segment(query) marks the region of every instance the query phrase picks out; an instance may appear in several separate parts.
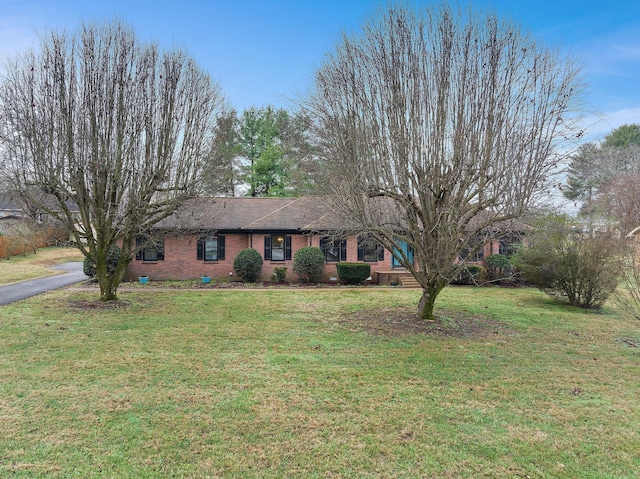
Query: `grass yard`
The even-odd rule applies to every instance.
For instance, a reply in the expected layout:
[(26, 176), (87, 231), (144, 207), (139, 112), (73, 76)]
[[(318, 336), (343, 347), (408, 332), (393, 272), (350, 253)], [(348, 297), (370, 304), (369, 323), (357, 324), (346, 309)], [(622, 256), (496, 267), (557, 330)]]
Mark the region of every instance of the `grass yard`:
[(420, 295), (416, 290), (371, 289), (227, 291), (122, 291), (118, 307), (96, 305), (94, 292), (64, 290), (0, 308), (0, 477), (58, 478), (307, 478), (640, 478), (640, 337), (640, 324), (622, 320), (612, 312), (590, 313), (554, 303), (534, 289), (446, 288), (437, 304), (442, 323), (418, 323), (412, 313)]
[(83, 255), (77, 248), (69, 247), (65, 248), (57, 247), (48, 247), (38, 249), (36, 254), (28, 253), (24, 256), (14, 256), (9, 259), (0, 258), (0, 285), (56, 274), (60, 271), (51, 270), (51, 266), (71, 261), (83, 261)]

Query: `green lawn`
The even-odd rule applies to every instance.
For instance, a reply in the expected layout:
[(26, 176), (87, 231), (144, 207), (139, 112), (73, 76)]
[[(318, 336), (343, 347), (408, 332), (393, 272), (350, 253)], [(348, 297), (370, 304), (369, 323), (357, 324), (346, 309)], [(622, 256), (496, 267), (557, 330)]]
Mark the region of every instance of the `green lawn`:
[(0, 258), (0, 285), (61, 273), (50, 268), (51, 266), (71, 261), (83, 261), (83, 254), (76, 248), (47, 247), (38, 249), (36, 254), (30, 252), (23, 256), (15, 256), (8, 259)]
[[(122, 307), (102, 309), (93, 304), (96, 292), (64, 290), (0, 308), (0, 477), (125, 478), (193, 477), (254, 478), (310, 477), (315, 478), (480, 478), (636, 478), (640, 476), (640, 348), (640, 324), (622, 320), (611, 311), (595, 314), (556, 304), (534, 289), (446, 288), (437, 304), (443, 322), (420, 333), (404, 331), (415, 322), (407, 312), (405, 322), (393, 309), (412, 311), (420, 296), (416, 290), (374, 289), (223, 291), (121, 291)], [(460, 319), (464, 316), (477, 318), (480, 326), (467, 331)]]

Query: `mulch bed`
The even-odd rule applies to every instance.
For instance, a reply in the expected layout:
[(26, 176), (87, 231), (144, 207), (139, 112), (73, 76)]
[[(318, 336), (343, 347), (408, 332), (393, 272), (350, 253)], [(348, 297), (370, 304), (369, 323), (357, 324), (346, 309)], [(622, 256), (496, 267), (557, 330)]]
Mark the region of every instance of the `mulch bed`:
[[(346, 288), (387, 287), (392, 288), (392, 286), (381, 286), (377, 284), (370, 283), (366, 283), (359, 285), (345, 285), (337, 282), (325, 283), (308, 283), (288, 282), (284, 283), (270, 282), (248, 283), (237, 281), (230, 281), (203, 283), (199, 280), (171, 281), (156, 281), (150, 280), (147, 284), (142, 284), (137, 281), (132, 280), (120, 282), (118, 289), (209, 289), (316, 289), (339, 288)], [(99, 288), (98, 284), (96, 280), (87, 280), (81, 284), (86, 288)]]
[(104, 302), (97, 299), (95, 300), (72, 300), (68, 301), (69, 307), (73, 309), (86, 310), (115, 310), (125, 308), (127, 308), (132, 304), (128, 301), (124, 301), (120, 300), (116, 301), (110, 301)]
[(423, 320), (418, 315), (415, 307), (392, 307), (386, 308), (367, 309), (345, 315), (338, 320), (338, 324), (352, 330), (362, 330), (375, 335), (387, 335), (392, 336), (421, 334), (440, 337), (467, 338), (482, 338), (500, 335), (507, 335), (511, 336), (517, 333), (498, 321), (464, 312), (444, 310), (437, 311), (438, 319), (434, 321)]

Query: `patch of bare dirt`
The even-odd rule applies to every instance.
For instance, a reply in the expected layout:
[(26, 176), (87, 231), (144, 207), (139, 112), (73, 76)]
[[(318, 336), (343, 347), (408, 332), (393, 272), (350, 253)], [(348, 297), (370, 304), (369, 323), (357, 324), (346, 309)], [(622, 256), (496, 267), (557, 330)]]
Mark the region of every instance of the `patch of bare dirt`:
[(395, 336), (422, 334), (432, 336), (462, 338), (483, 338), (498, 335), (513, 335), (518, 334), (498, 321), (464, 312), (443, 310), (438, 311), (438, 319), (434, 321), (429, 321), (421, 319), (414, 308), (405, 307), (367, 309), (345, 315), (337, 323), (350, 329), (363, 330), (371, 334)]
[(85, 310), (115, 310), (129, 307), (131, 303), (127, 301), (117, 300), (119, 301), (109, 301), (105, 302), (98, 300), (71, 300), (67, 303), (69, 303), (70, 308), (74, 309)]

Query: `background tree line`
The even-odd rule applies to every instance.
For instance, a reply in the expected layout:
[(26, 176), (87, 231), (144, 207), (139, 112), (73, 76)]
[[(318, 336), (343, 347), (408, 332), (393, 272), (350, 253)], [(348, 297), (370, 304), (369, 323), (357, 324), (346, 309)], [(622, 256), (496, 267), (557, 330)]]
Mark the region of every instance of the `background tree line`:
[(570, 159), (568, 167), (568, 178), (566, 188), (563, 192), (566, 197), (580, 204), (580, 215), (588, 220), (592, 229), (597, 221), (604, 221), (616, 226), (623, 237), (640, 225), (640, 124), (625, 124), (608, 134), (601, 143), (584, 143)]
[(302, 111), (290, 112), (284, 109), (268, 106), (246, 108), (239, 117), (234, 109), (226, 110), (217, 120), (212, 151), (205, 164), (203, 183), (204, 194), (215, 196), (231, 196), (274, 197), (297, 196), (309, 193), (314, 185), (315, 160), (309, 132), (310, 119)]

